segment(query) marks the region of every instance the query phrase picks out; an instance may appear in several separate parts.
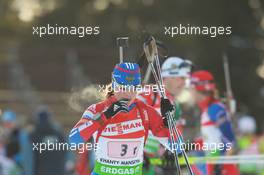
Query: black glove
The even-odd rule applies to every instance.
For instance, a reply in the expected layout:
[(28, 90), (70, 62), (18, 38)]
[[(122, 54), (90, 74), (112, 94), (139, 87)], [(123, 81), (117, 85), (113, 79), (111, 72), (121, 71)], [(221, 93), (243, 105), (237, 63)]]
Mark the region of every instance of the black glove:
[(104, 113), (104, 114), (106, 117), (108, 119), (116, 115), (117, 113), (122, 112), (129, 112), (128, 107), (127, 100), (121, 100), (119, 101), (118, 101), (112, 104)]
[(163, 118), (162, 117), (164, 125), (167, 127), (168, 127), (168, 125), (167, 118), (166, 118), (168, 113), (171, 112), (173, 112), (174, 108), (174, 107), (171, 103), (169, 99), (163, 98), (161, 98), (161, 109), (160, 107), (161, 111), (161, 114)]

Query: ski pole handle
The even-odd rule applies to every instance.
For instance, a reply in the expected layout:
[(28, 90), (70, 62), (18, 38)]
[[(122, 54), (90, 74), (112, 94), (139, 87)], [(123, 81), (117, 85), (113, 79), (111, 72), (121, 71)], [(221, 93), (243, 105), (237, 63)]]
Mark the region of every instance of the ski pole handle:
[(124, 59), (124, 48), (128, 48), (128, 42), (129, 38), (127, 37), (119, 37), (115, 40), (117, 40), (117, 45), (119, 49), (119, 59), (120, 63), (122, 63)]

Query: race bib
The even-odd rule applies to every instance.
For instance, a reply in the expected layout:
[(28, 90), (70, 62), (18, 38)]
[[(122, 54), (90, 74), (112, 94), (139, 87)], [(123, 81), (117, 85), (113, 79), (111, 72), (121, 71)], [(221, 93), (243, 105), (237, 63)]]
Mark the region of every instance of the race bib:
[(127, 142), (119, 141), (109, 141), (107, 147), (107, 153), (110, 158), (117, 158), (121, 159), (134, 158), (138, 156), (138, 154), (140, 147), (142, 143), (139, 141), (125, 141)]

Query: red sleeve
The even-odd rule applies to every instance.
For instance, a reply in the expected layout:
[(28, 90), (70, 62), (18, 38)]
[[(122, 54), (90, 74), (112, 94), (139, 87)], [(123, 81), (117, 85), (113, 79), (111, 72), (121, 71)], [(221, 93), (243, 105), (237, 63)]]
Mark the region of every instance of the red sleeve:
[(107, 120), (104, 115), (103, 113), (106, 108), (110, 106), (112, 103), (116, 101), (115, 97), (111, 97), (106, 100), (102, 102), (89, 106), (78, 123), (74, 126), (70, 133), (69, 138), (71, 143), (81, 143), (85, 142), (91, 138), (94, 132), (98, 131), (98, 129), (104, 125)]
[[(167, 129), (163, 123), (163, 121), (161, 115), (151, 106), (144, 103), (140, 100), (137, 99), (136, 102), (141, 111), (143, 111), (143, 115), (147, 115), (147, 117), (143, 117), (146, 119), (144, 120), (148, 119), (148, 122), (149, 128), (155, 136), (160, 137), (169, 137), (169, 132), (168, 127)], [(144, 111), (146, 111), (146, 114), (144, 114)]]
[(148, 112), (149, 122), (150, 129), (155, 136), (160, 137), (169, 137), (169, 129), (165, 126), (163, 122), (162, 117), (154, 108), (150, 106), (146, 106)]
[(112, 104), (118, 100), (113, 96), (112, 96), (110, 97), (104, 101), (100, 102), (96, 104), (94, 104), (88, 107), (83, 114), (82, 117), (83, 118), (89, 119), (96, 120), (100, 117), (101, 113), (102, 113)]

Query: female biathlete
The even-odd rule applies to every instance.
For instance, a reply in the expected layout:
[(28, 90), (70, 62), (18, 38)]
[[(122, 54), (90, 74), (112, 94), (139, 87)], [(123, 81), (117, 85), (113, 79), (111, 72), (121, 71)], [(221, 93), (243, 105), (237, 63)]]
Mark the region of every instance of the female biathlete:
[(168, 99), (161, 99), (161, 115), (153, 108), (136, 99), (136, 92), (134, 87), (139, 86), (141, 82), (140, 70), (138, 65), (134, 63), (120, 63), (115, 66), (112, 75), (112, 92), (108, 94), (107, 98), (102, 102), (89, 106), (84, 113), (79, 122), (75, 125), (70, 134), (69, 138), (71, 144), (85, 143), (89, 138), (93, 137), (97, 145), (95, 166), (92, 175), (142, 175), (143, 153), (144, 143), (147, 138), (149, 130), (164, 143), (166, 140), (169, 144), (169, 131), (167, 127), (167, 119), (164, 117), (167, 112), (173, 112), (173, 106)]

